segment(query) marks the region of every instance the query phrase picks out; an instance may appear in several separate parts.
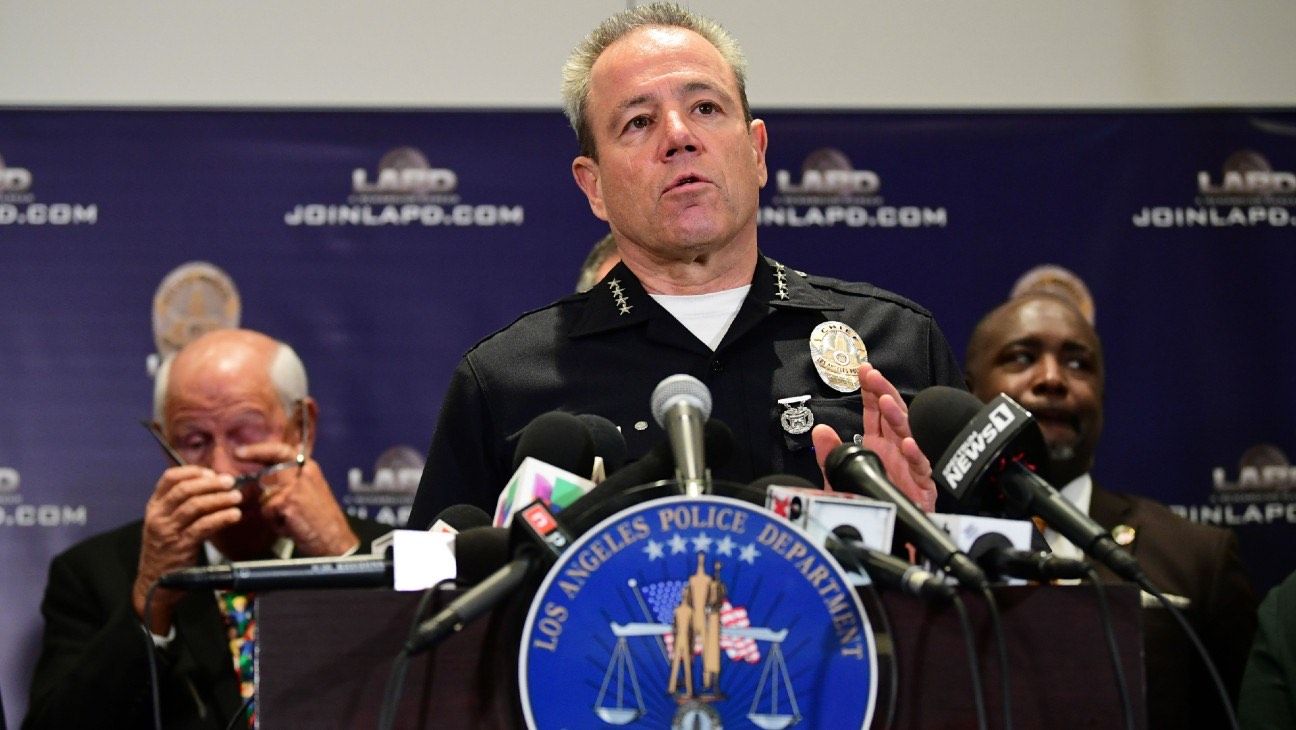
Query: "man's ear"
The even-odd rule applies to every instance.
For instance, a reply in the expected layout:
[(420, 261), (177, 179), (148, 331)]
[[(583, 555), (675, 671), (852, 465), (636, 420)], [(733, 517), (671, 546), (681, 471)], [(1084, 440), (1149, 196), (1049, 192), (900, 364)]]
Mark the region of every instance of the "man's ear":
[[(303, 399), (302, 407), (305, 411), (306, 427), (307, 430), (306, 447), (308, 453), (313, 453), (316, 438), (318, 431), (317, 427), (319, 410), (317, 402), (309, 396)], [(302, 424), (298, 423), (295, 428), (300, 429)], [(300, 440), (301, 434), (298, 434)]]
[(752, 144), (759, 176), (759, 187), (763, 188), (768, 180), (768, 172), (766, 164), (766, 153), (768, 145), (768, 134), (767, 129), (763, 121), (755, 118), (749, 125), (749, 134)]
[(586, 196), (593, 214), (603, 221), (608, 221), (601, 188), (601, 179), (598, 162), (592, 158), (585, 156), (579, 156), (572, 161), (572, 173), (576, 183)]

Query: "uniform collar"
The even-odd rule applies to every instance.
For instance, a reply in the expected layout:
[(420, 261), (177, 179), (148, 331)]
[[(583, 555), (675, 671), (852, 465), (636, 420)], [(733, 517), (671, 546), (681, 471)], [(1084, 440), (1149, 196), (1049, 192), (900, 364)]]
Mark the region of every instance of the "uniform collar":
[[(620, 262), (597, 284), (587, 293), (582, 312), (569, 332), (572, 338), (630, 327), (670, 316), (644, 289), (641, 283), (624, 263)], [(760, 319), (778, 309), (802, 309), (818, 311), (839, 311), (845, 308), (824, 298), (808, 284), (804, 273), (795, 271), (774, 260), (758, 255), (751, 288), (732, 329), (740, 328), (740, 323), (750, 324), (753, 319)]]

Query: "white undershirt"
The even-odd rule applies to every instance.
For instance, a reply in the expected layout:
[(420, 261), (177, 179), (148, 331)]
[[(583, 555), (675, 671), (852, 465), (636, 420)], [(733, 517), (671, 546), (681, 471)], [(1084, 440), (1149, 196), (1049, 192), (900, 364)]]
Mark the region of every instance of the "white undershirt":
[[(1085, 473), (1065, 485), (1060, 491), (1062, 495), (1082, 512), (1087, 515), (1090, 507), (1092, 492), (1092, 480), (1089, 474)], [(1056, 531), (1050, 526), (1044, 531), (1044, 537), (1054, 554), (1067, 558), (1081, 559), (1085, 557), (1083, 551)]]
[(656, 301), (701, 341), (714, 351), (718, 346), (734, 320), (751, 287), (750, 283), (738, 288), (698, 295), (677, 295), (649, 294)]

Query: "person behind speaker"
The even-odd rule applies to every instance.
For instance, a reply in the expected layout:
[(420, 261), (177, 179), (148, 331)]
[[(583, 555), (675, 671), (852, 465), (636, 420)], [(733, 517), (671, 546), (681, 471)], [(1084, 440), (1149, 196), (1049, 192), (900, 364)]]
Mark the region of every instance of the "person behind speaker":
[[(1051, 293), (1027, 292), (995, 308), (978, 323), (969, 341), (964, 371), (970, 391), (985, 402), (1004, 392), (1032, 412), (1045, 437), (1052, 462), (1046, 474), (1068, 499), (1085, 511), (1136, 556), (1154, 586), (1190, 600), (1186, 614), (1201, 637), (1234, 699), (1256, 622), (1255, 598), (1239, 558), (1236, 536), (1230, 530), (1191, 523), (1150, 498), (1104, 489), (1091, 475), (1102, 426), (1105, 369), (1102, 346), (1096, 330), (1069, 299)], [(1225, 727), (1220, 703), (1199, 658), (1164, 609), (1154, 608), (1145, 616), (1145, 653), (1150, 727)], [(1080, 550), (1049, 528), (1044, 535), (1055, 553), (1080, 558)], [(1102, 565), (1098, 573), (1107, 581), (1118, 580)]]
[(595, 285), (604, 279), (607, 273), (621, 260), (616, 248), (615, 238), (609, 233), (599, 240), (591, 249), (581, 267), (575, 291), (579, 293), (588, 291)]
[[(306, 370), (290, 346), (250, 330), (218, 330), (201, 336), (164, 361), (155, 380), (154, 415), (164, 437), (184, 463), (163, 470), (143, 508), (143, 519), (89, 538), (53, 558), (42, 606), (45, 628), (24, 728), (111, 727), (152, 727), (145, 625), (152, 634), (158, 662), (164, 727), (172, 728), (224, 728), (238, 712), (251, 687), (240, 680), (228, 625), (213, 591), (156, 590), (148, 615), (144, 608), (149, 587), (163, 574), (190, 566), (251, 559), (338, 556), (352, 553), (388, 530), (382, 525), (345, 516), (311, 451), (319, 409), (307, 392)], [(237, 476), (257, 473), (275, 463), (287, 466), (261, 478), (235, 481)]]
[[(936, 495), (929, 464), (909, 435), (904, 399), (933, 384), (962, 385), (957, 363), (929, 312), (908, 300), (872, 286), (803, 274), (761, 254), (757, 241), (759, 192), (767, 180), (767, 125), (751, 115), (745, 89), (745, 62), (735, 39), (716, 23), (673, 4), (652, 3), (619, 13), (600, 24), (571, 54), (563, 70), (564, 106), (580, 146), (571, 171), (595, 216), (608, 223), (621, 262), (590, 292), (569, 296), (525, 316), (474, 346), (460, 362), (445, 398), (409, 523), (418, 528), (448, 504), (473, 503), (486, 508), (505, 483), (515, 436), (535, 414), (555, 409), (606, 416), (622, 429), (634, 458), (664, 438), (648, 411), (649, 395), (660, 380), (674, 373), (690, 373), (708, 384), (715, 403), (712, 415), (732, 427), (739, 447), (728, 465), (716, 465), (715, 478), (744, 483), (771, 473), (794, 473), (818, 482), (821, 460), (842, 437), (858, 436), (883, 459), (889, 473), (912, 498), (930, 508)], [(871, 363), (850, 374), (852, 393), (832, 388), (817, 375), (808, 343), (815, 326), (836, 320), (859, 332)], [(817, 430), (790, 430), (779, 423), (792, 398), (812, 412)]]

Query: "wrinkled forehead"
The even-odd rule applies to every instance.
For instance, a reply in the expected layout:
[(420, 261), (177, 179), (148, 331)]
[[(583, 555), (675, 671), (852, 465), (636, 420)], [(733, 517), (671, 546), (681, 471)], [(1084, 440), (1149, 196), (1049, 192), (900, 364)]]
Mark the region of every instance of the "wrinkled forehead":
[(684, 28), (665, 26), (646, 26), (627, 33), (604, 49), (592, 67), (589, 96), (592, 103), (617, 103), (621, 96), (635, 95), (637, 91), (627, 87), (631, 84), (672, 76), (687, 81), (704, 80), (737, 96), (737, 78), (717, 48), (696, 32)]

